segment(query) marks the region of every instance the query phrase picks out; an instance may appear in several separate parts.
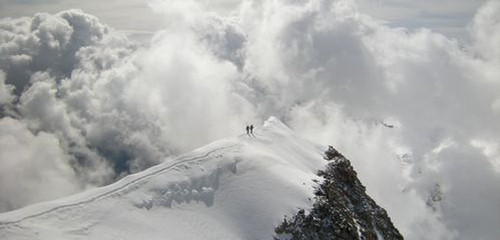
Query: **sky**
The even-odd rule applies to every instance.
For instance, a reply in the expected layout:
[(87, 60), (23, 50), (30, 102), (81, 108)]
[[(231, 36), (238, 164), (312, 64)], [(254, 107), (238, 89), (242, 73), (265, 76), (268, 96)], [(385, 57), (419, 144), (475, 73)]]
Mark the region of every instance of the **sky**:
[(215, 140), (242, 133), (247, 124), (257, 125), (271, 116), (276, 116), (300, 134), (316, 142), (333, 145), (351, 160), (368, 192), (389, 214), (406, 239), (497, 239), (500, 229), (492, 223), (500, 223), (500, 128), (498, 124), (500, 109), (500, 3), (496, 1), (384, 1), (312, 0), (233, 1), (153, 0), (146, 5), (141, 1), (47, 1), (0, 1), (0, 66), (0, 211), (8, 211), (38, 202), (57, 198), (111, 183), (125, 176), (162, 162), (164, 158), (186, 152)]
[[(371, 15), (390, 26), (406, 28), (412, 30), (420, 28), (428, 28), (454, 38), (464, 41), (470, 41), (465, 29), (472, 19), (476, 11), (487, 0), (441, 0), (433, 1), (387, 0), (354, 0), (361, 12)], [(45, 12), (54, 13), (71, 8), (77, 8), (96, 16), (104, 23), (116, 29), (124, 32), (141, 41), (148, 42), (150, 38), (163, 25), (157, 24), (161, 19), (161, 14), (157, 13), (149, 6), (150, 2), (141, 0), (112, 0), (108, 1), (90, 0), (86, 1), (68, 0), (0, 0), (0, 16), (7, 17), (13, 17), (28, 16), (38, 12)], [(207, 11), (212, 11), (225, 16), (229, 15), (238, 8), (241, 0), (204, 0), (199, 2), (203, 4)]]

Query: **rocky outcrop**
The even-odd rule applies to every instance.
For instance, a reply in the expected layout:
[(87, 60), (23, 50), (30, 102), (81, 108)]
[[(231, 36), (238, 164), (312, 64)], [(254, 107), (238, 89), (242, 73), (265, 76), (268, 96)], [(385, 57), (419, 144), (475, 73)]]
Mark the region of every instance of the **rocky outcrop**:
[(393, 225), (387, 213), (382, 207), (378, 206), (374, 200), (366, 194), (365, 189), (357, 177), (357, 174), (348, 160), (334, 148), (330, 146), (326, 152), (324, 158), (329, 161), (325, 170), (319, 171), (317, 174), (325, 179), (317, 188), (315, 192), (315, 199), (313, 207), (308, 213), (302, 209), (297, 212), (297, 214), (291, 217), (285, 217), (284, 221), (275, 230), (276, 234), (274, 239), (322, 239), (364, 239), (368, 240), (383, 239), (387, 240), (396, 239), (404, 239), (399, 232)]

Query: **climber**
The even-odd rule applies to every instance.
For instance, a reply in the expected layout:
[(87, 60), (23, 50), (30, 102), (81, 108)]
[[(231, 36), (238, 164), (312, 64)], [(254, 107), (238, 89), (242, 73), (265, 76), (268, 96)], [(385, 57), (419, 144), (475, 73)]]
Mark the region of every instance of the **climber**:
[(250, 125), (250, 132), (253, 136), (253, 129), (254, 129), (253, 125)]
[(249, 135), (250, 128), (247, 124), (246, 129), (247, 135)]

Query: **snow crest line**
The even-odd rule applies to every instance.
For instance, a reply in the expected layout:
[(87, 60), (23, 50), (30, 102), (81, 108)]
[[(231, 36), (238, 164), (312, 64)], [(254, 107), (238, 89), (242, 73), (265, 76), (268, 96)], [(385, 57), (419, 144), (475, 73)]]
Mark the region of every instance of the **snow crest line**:
[[(19, 223), (25, 220), (38, 217), (48, 213), (67, 208), (77, 206), (83, 204), (92, 202), (97, 200), (114, 194), (130, 186), (131, 185), (141, 181), (165, 171), (167, 171), (180, 164), (190, 162), (209, 157), (209, 156), (214, 154), (223, 150), (227, 150), (235, 148), (242, 144), (239, 143), (228, 146), (214, 149), (200, 156), (197, 156), (178, 161), (141, 177), (129, 182), (122, 186), (112, 190), (91, 198), (87, 200), (81, 201), (74, 203), (58, 206), (53, 208), (36, 214), (25, 216), (20, 219), (12, 221), (4, 221), (0, 222), (0, 226)], [(179, 158), (182, 159), (182, 157)]]

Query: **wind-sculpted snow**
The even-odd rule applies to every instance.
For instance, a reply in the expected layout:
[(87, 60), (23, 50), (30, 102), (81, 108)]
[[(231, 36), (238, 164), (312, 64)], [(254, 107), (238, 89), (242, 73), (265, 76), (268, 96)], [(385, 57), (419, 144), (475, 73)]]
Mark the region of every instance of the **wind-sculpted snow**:
[(322, 148), (298, 137), (287, 127), (275, 119), (271, 119), (262, 127), (258, 127), (254, 136), (244, 135), (218, 141), (187, 154), (167, 160), (163, 163), (139, 173), (130, 175), (113, 184), (56, 201), (38, 204), (0, 215), (0, 238), (6, 239), (136, 239), (142, 235), (150, 239), (205, 239), (266, 239), (272, 237), (274, 227), (283, 215), (292, 213), (298, 207), (307, 207), (313, 194), (313, 179), (317, 179), (315, 172), (324, 166), (321, 153)]
[[(161, 165), (151, 168), (132, 177), (132, 176), (126, 178), (112, 186), (108, 186), (101, 189), (101, 191), (98, 190), (90, 191), (95, 194), (90, 194), (91, 197), (85, 197), (86, 199), (69, 204), (64, 204), (35, 214), (24, 216), (18, 220), (1, 222), (4, 224), (18, 223), (27, 219), (33, 218), (65, 208), (69, 208), (80, 205), (93, 202), (103, 198), (107, 198), (116, 194), (121, 195), (130, 191), (130, 187), (131, 185), (133, 190), (140, 186), (141, 182), (146, 179), (169, 170), (190, 169), (190, 167), (185, 163), (190, 163), (202, 160), (205, 160), (220, 151), (228, 151), (232, 148), (236, 147), (240, 144), (235, 143), (235, 144), (228, 146), (217, 148), (197, 156), (198, 155), (190, 156), (180, 157), (173, 160), (174, 163), (169, 164), (165, 163)], [(180, 189), (181, 194), (189, 190), (185, 188), (179, 188), (180, 185), (187, 185), (187, 183), (175, 183), (173, 189), (178, 190)], [(166, 190), (164, 195), (169, 195), (170, 190)], [(201, 187), (206, 193), (210, 189), (204, 189), (206, 187)], [(230, 169), (234, 169), (234, 165), (231, 165)], [(205, 176), (210, 178), (213, 174), (209, 176)], [(198, 181), (196, 178), (192, 181)], [(220, 155), (215, 157), (216, 158), (220, 157)]]

